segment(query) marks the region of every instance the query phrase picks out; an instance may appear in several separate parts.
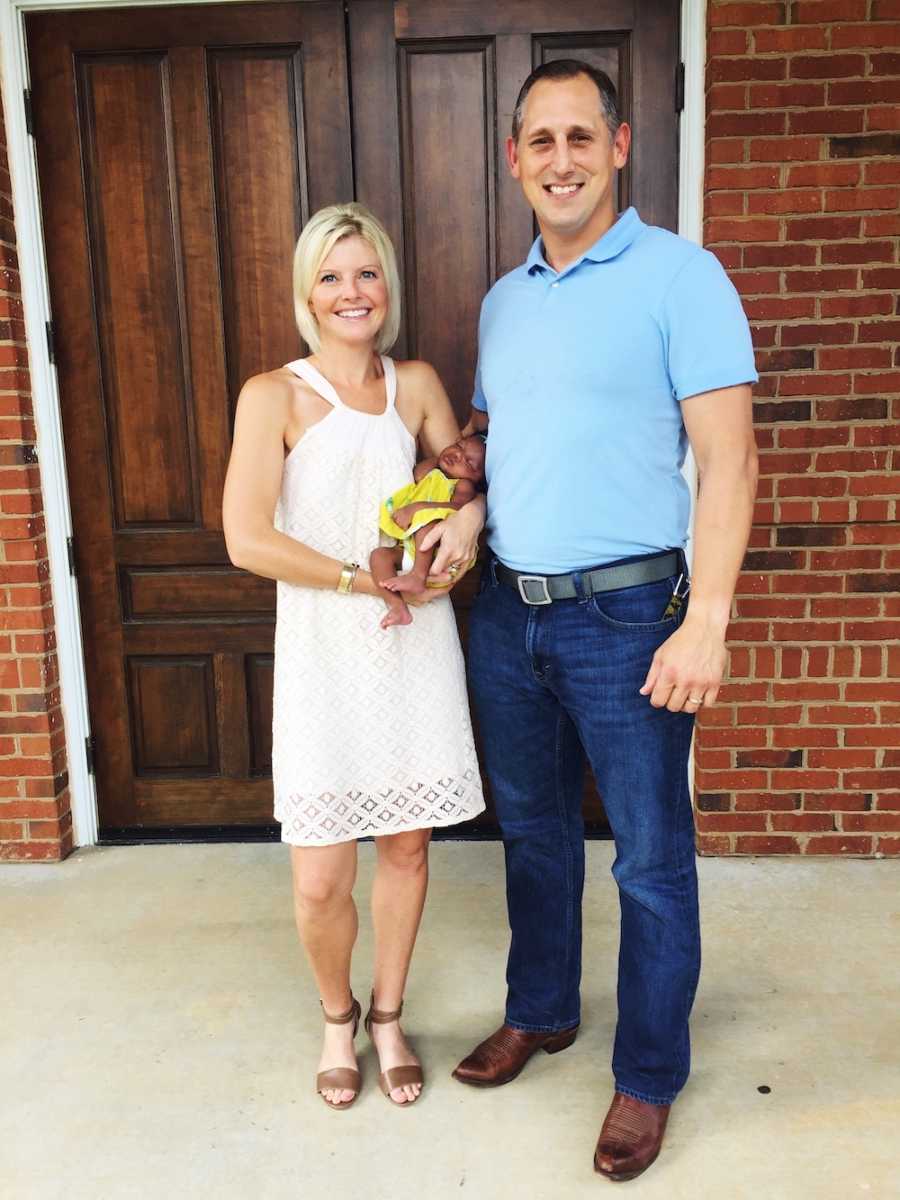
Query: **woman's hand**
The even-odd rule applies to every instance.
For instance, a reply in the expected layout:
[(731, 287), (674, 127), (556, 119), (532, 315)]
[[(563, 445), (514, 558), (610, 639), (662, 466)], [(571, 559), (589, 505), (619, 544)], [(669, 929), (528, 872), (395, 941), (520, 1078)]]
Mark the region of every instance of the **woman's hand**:
[[(430, 583), (446, 584), (448, 588), (458, 582), (466, 572), (476, 556), (478, 547), (478, 538), (485, 521), (486, 506), (484, 495), (478, 495), (456, 513), (432, 525), (423, 539), (421, 549), (426, 550), (438, 545), (429, 574)], [(443, 588), (437, 594), (445, 594)]]

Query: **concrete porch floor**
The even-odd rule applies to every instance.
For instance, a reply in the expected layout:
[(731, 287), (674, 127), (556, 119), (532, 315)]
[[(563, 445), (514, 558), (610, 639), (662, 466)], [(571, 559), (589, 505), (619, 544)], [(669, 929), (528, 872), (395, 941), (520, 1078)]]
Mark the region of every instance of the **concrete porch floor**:
[[(365, 1092), (351, 1111), (331, 1114), (313, 1092), (320, 1022), (316, 993), (297, 944), (291, 916), (288, 855), (280, 845), (152, 846), (93, 849), (55, 866), (7, 866), (0, 870), (0, 1011), (1, 1193), (5, 1200), (181, 1200), (282, 1200), (320, 1196), (365, 1200), (399, 1197), (551, 1200), (610, 1195), (611, 1184), (591, 1172), (593, 1146), (611, 1091), (609, 1060), (613, 1028), (617, 916), (610, 843), (590, 843), (585, 930), (584, 1024), (576, 1046), (559, 1056), (538, 1055), (515, 1083), (495, 1091), (468, 1090), (448, 1077), (457, 1060), (501, 1021), (506, 938), (500, 845), (487, 843), (440, 843), (433, 848), (431, 892), (407, 996), (406, 1027), (424, 1061), (429, 1086), (416, 1108), (394, 1112), (376, 1087), (374, 1054), (360, 1033)], [(700, 860), (705, 964), (693, 1019), (695, 1073), (672, 1112), (664, 1153), (646, 1175), (625, 1186), (633, 1200), (843, 1200), (900, 1197), (900, 1051), (897, 863), (887, 861)], [(353, 970), (355, 992), (367, 996), (371, 950), (367, 903), (374, 851), (364, 844), (357, 892), (362, 927)]]

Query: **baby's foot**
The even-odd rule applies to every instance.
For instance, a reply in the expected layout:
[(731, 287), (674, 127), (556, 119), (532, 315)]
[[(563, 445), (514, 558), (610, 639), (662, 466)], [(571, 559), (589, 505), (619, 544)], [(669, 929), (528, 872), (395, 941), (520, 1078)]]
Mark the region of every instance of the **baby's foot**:
[(395, 576), (384, 581), (383, 586), (396, 594), (403, 593), (417, 595), (423, 594), (426, 590), (424, 580), (410, 571), (409, 573)]
[(412, 616), (405, 602), (398, 596), (395, 603), (389, 604), (388, 611), (380, 623), (382, 628), (386, 629), (392, 626), (405, 625), (412, 623)]

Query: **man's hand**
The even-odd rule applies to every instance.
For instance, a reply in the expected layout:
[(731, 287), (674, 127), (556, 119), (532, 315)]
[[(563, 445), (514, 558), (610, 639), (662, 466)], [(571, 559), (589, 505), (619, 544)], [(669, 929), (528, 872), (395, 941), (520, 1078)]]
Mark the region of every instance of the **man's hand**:
[(695, 714), (702, 705), (709, 706), (714, 704), (726, 669), (727, 659), (723, 630), (699, 619), (691, 620), (690, 610), (682, 625), (656, 652), (640, 694), (649, 696), (653, 707), (665, 707), (673, 712), (683, 711)]
[[(459, 581), (469, 568), (477, 553), (479, 535), (484, 524), (485, 514), (485, 498), (479, 495), (457, 512), (431, 526), (422, 541), (422, 549), (426, 551), (440, 542), (428, 576), (431, 582), (452, 585)], [(453, 565), (457, 569), (449, 570)]]

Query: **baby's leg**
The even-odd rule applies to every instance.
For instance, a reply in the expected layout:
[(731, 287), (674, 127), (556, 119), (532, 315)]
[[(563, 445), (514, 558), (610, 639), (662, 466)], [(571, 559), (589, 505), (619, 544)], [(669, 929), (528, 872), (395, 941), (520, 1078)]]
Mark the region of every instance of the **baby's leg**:
[(369, 564), (371, 573), (382, 595), (389, 610), (381, 622), (382, 628), (411, 623), (412, 616), (402, 596), (396, 595), (385, 587), (385, 581), (395, 579), (402, 547), (380, 547), (372, 551)]
[(417, 595), (426, 592), (426, 581), (434, 556), (435, 548), (422, 551), (421, 544), (429, 527), (427, 524), (417, 531), (414, 536), (416, 550), (414, 563), (410, 571), (385, 581), (384, 586), (393, 592)]

